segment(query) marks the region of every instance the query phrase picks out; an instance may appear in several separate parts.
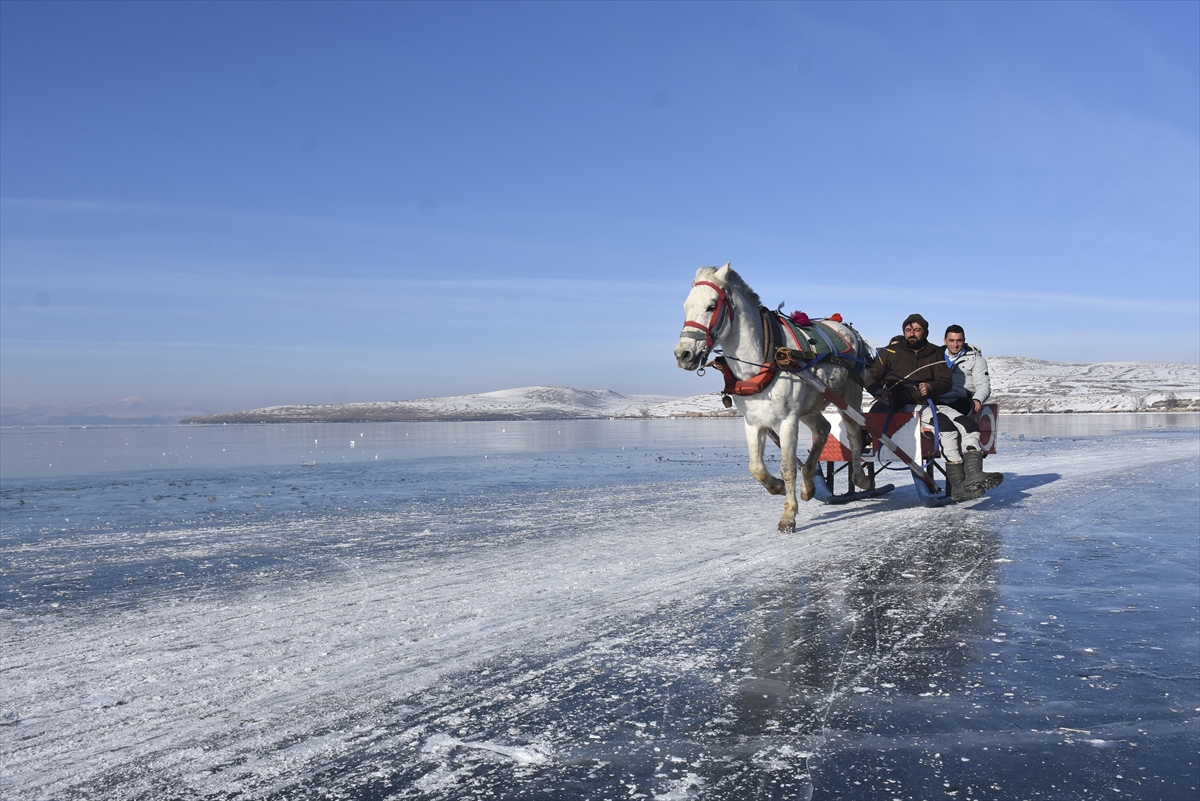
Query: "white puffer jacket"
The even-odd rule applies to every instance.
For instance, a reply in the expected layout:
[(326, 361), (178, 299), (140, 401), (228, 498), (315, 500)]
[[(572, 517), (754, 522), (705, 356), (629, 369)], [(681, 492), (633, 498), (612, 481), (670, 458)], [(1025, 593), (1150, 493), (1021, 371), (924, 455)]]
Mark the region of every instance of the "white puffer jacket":
[[(987, 363), (980, 350), (967, 344), (954, 362), (952, 370), (953, 387), (950, 392), (942, 396), (938, 400), (948, 405), (963, 399), (976, 400), (985, 404), (990, 396), (990, 381)], [(944, 345), (941, 349), (944, 357), (945, 351)]]

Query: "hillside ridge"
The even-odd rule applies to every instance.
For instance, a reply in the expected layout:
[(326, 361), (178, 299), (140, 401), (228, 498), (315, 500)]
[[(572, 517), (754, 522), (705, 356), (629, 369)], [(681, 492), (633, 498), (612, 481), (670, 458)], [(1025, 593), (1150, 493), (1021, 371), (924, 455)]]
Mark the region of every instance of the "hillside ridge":
[[(628, 395), (608, 390), (590, 390), (550, 386), (535, 386), (467, 395), (410, 400), (318, 405), (282, 405), (229, 413), (184, 418), (184, 424), (333, 422), (381, 422), (580, 419), (616, 418), (620, 419), (737, 416), (722, 406), (719, 391), (681, 398), (657, 395)], [(998, 356), (988, 359), (992, 383), (992, 402), (998, 403), (1003, 414), (1096, 412), (1200, 411), (1200, 365), (1138, 362), (1064, 363), (1025, 357)]]

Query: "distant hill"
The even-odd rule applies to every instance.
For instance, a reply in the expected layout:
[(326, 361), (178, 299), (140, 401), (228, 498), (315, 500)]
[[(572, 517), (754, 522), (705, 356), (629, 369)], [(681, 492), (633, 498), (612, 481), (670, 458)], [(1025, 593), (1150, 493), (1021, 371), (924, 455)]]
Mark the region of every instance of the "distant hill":
[(119, 400), (74, 404), (63, 402), (3, 404), (0, 408), (0, 426), (58, 426), (81, 427), (175, 425), (183, 418), (197, 415), (202, 411), (186, 403), (157, 404), (135, 396), (130, 396)]
[(539, 386), (469, 395), (404, 401), (392, 401), (310, 406), (278, 406), (233, 413), (186, 418), (181, 423), (396, 422), (415, 421), (527, 420), (695, 416), (701, 411), (725, 412), (717, 396), (683, 399), (654, 395), (627, 395), (607, 390), (582, 390), (564, 387)]
[(1131, 412), (1158, 411), (1200, 411), (1200, 365), (1188, 364), (1133, 362), (1114, 362), (1083, 364), (1062, 363), (1023, 357), (988, 357), (994, 402), (999, 403), (1002, 413)]
[[(505, 390), (471, 395), (415, 400), (323, 405), (277, 406), (224, 414), (189, 417), (180, 422), (209, 424), (232, 423), (366, 422), (577, 419), (598, 418), (654, 418), (736, 416), (722, 407), (718, 391), (685, 398), (651, 395), (626, 395), (607, 390), (586, 390), (545, 386)], [(1029, 413), (1174, 411), (1200, 411), (1200, 365), (1128, 362), (1087, 364), (1068, 364), (1021, 357), (989, 357), (994, 398), (1004, 414)]]

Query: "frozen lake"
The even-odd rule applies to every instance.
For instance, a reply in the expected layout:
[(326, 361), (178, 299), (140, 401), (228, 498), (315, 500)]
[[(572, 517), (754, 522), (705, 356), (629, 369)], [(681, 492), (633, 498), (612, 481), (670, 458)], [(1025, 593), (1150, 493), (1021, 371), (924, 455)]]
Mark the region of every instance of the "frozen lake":
[(1006, 483), (979, 502), (937, 510), (920, 508), (906, 476), (892, 495), (843, 507), (802, 504), (794, 535), (774, 531), (782, 505), (748, 477), (740, 420), (583, 421), (0, 430), (0, 785), (6, 798), (665, 799), (1195, 798), (1200, 784), (1200, 418), (1195, 415), (1051, 415), (1001, 418), (1002, 439), (987, 468), (1005, 472)]

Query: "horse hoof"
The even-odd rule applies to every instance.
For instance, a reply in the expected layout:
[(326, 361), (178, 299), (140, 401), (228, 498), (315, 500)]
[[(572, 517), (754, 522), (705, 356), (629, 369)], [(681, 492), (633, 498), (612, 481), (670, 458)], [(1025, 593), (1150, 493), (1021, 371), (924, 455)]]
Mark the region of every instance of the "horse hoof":
[(773, 495), (781, 495), (785, 494), (786, 486), (781, 480), (778, 484), (772, 484), (767, 487), (769, 493)]
[(815, 487), (811, 485), (804, 485), (801, 489), (800, 499), (806, 502), (812, 499), (815, 493)]
[(795, 522), (791, 521), (781, 520), (778, 525), (778, 530), (782, 533), (793, 533), (795, 530)]

